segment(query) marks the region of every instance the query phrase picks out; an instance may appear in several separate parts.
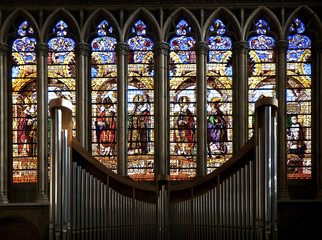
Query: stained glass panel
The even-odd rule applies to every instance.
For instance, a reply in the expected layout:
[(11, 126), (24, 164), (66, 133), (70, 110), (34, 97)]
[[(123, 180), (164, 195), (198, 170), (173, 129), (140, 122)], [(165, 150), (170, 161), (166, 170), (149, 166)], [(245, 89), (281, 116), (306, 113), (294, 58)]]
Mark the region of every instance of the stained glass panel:
[(117, 113), (117, 107), (116, 103), (117, 97), (117, 71), (115, 49), (116, 39), (111, 36), (113, 33), (113, 28), (105, 19), (97, 26), (97, 36), (91, 43), (92, 54), (91, 63), (92, 110), (92, 155), (105, 165), (116, 173), (117, 167), (116, 131)]
[(226, 161), (232, 156), (232, 61), (232, 42), (230, 38), (224, 35), (226, 31), (225, 25), (221, 20), (217, 19), (210, 27), (210, 35), (207, 40), (209, 44), (209, 50), (207, 68), (207, 172), (209, 173)]
[(69, 29), (67, 24), (61, 19), (53, 28), (53, 32), (56, 36), (48, 41), (49, 52), (48, 55), (48, 101), (49, 101), (55, 98), (65, 98), (73, 103), (73, 136), (77, 135), (76, 134), (75, 129), (76, 125), (75, 118), (76, 111), (75, 106), (75, 86), (76, 70), (74, 50), (75, 44), (74, 40), (68, 37), (70, 29)]
[(304, 35), (306, 29), (304, 23), (297, 17), (289, 29), (287, 57), (287, 141), (287, 159), (288, 179), (311, 179), (311, 42), (310, 38)]
[(170, 41), (170, 70), (169, 74), (170, 86), (170, 178), (173, 180), (183, 180), (192, 179), (196, 174), (196, 55), (194, 49), (196, 41), (191, 35), (191, 28), (185, 20), (181, 20), (176, 26), (176, 35)]
[(12, 116), (13, 120), (12, 125), (13, 131), (13, 183), (32, 183), (37, 182), (37, 105), (36, 80), (37, 74), (35, 46), (36, 46), (36, 40), (34, 36), (34, 31), (27, 21), (24, 21), (19, 27), (17, 31), (17, 36), (12, 45)]
[(275, 65), (275, 54), (274, 50), (275, 44), (275, 39), (268, 35), (270, 28), (265, 20), (261, 19), (255, 24), (256, 35), (250, 38), (248, 42), (250, 50), (249, 55), (250, 55), (248, 73), (248, 85), (249, 119), (248, 123), (249, 133), (250, 138), (253, 135), (255, 103), (260, 97), (275, 97), (276, 78)]
[(127, 40), (130, 51), (128, 61), (128, 147), (128, 175), (135, 180), (154, 180), (154, 72), (153, 45), (152, 39), (147, 36), (148, 30), (146, 25), (142, 20), (138, 20), (131, 29), (132, 37)]

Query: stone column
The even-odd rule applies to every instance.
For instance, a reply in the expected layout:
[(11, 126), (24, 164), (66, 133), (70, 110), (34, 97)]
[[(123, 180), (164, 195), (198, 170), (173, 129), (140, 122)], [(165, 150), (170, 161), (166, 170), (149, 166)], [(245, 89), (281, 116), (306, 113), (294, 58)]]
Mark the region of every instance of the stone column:
[(239, 41), (241, 42), (236, 42), (233, 46), (234, 65), (233, 72), (233, 152), (236, 154), (247, 141), (249, 136), (248, 135), (248, 71), (249, 47), (247, 41)]
[(128, 126), (127, 121), (128, 117), (127, 108), (127, 100), (128, 78), (128, 59), (127, 59), (129, 48), (127, 44), (123, 42), (120, 42), (115, 45), (115, 49), (117, 56), (117, 173), (123, 176), (127, 176), (127, 168), (128, 170), (127, 161), (127, 138)]
[(207, 77), (206, 73), (207, 57), (209, 49), (207, 42), (198, 42), (195, 47), (196, 47), (197, 61), (197, 82), (196, 86), (197, 92), (196, 97), (197, 101), (197, 177), (205, 176), (207, 173), (207, 110), (206, 112), (207, 106)]
[(89, 152), (91, 148), (91, 132), (90, 130), (91, 122), (90, 112), (91, 114), (90, 107), (91, 100), (90, 97), (90, 65), (90, 45), (81, 42), (76, 44), (75, 48), (76, 60), (76, 70), (77, 68), (76, 75), (76, 138), (83, 146)]
[(276, 95), (279, 102), (279, 105), (277, 117), (278, 131), (277, 131), (279, 142), (277, 152), (278, 176), (279, 176), (278, 187), (278, 194), (279, 198), (284, 199), (288, 198), (287, 181), (287, 174), (286, 161), (287, 157), (286, 144), (287, 140), (286, 136), (287, 132), (286, 125), (286, 108), (287, 104), (286, 99), (286, 94), (287, 78), (286, 73), (287, 69), (286, 62), (286, 53), (288, 46), (288, 42), (285, 40), (281, 40), (276, 43), (275, 52), (276, 50)]
[(8, 162), (9, 158), (8, 145), (9, 133), (8, 129), (9, 125), (8, 120), (8, 111), (9, 113), (8, 104), (9, 92), (8, 65), (8, 60), (9, 46), (0, 42), (0, 150), (1, 148), (0, 155), (0, 203), (8, 203)]
[(321, 95), (322, 85), (320, 82), (322, 79), (322, 41), (320, 40), (315, 44), (316, 56), (313, 51), (313, 59), (315, 60), (314, 65), (312, 68), (315, 72), (311, 72), (314, 74), (314, 84), (315, 88), (312, 87), (312, 95), (316, 97), (312, 98), (315, 104), (312, 103), (312, 115), (315, 114), (312, 118), (313, 119), (315, 118), (314, 124), (312, 130), (312, 146), (320, 146), (314, 151), (313, 147), (312, 148), (314, 159), (312, 157), (312, 169), (315, 173), (316, 178), (317, 192), (319, 198), (322, 199), (322, 158), (321, 160), (322, 153), (321, 148), (322, 150), (322, 129), (321, 125), (322, 119), (322, 110), (321, 112), (322, 104), (322, 97)]
[(155, 44), (154, 51), (154, 68), (155, 72), (154, 81), (155, 90), (154, 88), (155, 100), (154, 106), (155, 108), (155, 124), (154, 128), (155, 134), (154, 146), (155, 152), (155, 158), (154, 162), (155, 170), (155, 178), (159, 175), (170, 175), (169, 166), (169, 151), (170, 153), (169, 147), (170, 143), (169, 142), (169, 85), (168, 76), (169, 68), (168, 70), (169, 60), (169, 44), (164, 42), (160, 42)]
[(37, 127), (37, 147), (38, 151), (37, 158), (37, 170), (38, 174), (37, 181), (37, 202), (48, 202), (48, 138), (48, 79), (48, 69), (47, 65), (48, 47), (47, 45), (42, 43), (38, 43), (35, 48), (37, 59)]

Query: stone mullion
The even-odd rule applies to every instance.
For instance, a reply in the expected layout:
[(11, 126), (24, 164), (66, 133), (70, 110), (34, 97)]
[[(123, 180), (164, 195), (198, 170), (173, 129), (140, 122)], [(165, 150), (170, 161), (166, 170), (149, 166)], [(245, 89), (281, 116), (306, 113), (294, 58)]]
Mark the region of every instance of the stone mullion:
[(286, 136), (287, 132), (286, 123), (286, 109), (287, 103), (286, 99), (287, 83), (287, 70), (286, 53), (288, 46), (288, 42), (285, 40), (281, 40), (277, 42), (275, 49), (276, 53), (276, 94), (278, 101), (278, 113), (277, 117), (278, 131), (277, 131), (279, 142), (278, 147), (277, 152), (278, 174), (279, 178), (278, 185), (278, 195), (280, 199), (287, 198), (288, 195), (287, 190), (287, 168), (286, 164), (287, 154), (287, 140)]
[(9, 49), (8, 45), (0, 43), (0, 141), (0, 199), (0, 203), (8, 203), (8, 167), (9, 153), (8, 148), (9, 130), (8, 132), (9, 126), (9, 115), (8, 117), (9, 110), (8, 106), (9, 106), (8, 100), (9, 96), (9, 90), (8, 67), (8, 57)]
[(90, 152), (91, 140), (91, 132), (90, 125), (91, 127), (90, 104), (91, 101), (90, 96), (90, 53), (91, 53), (90, 49), (90, 45), (83, 43), (79, 43), (75, 46), (76, 62), (77, 66), (76, 77), (77, 81), (76, 82), (76, 137), (86, 150)]
[(37, 157), (37, 202), (48, 202), (48, 103), (48, 69), (47, 65), (48, 47), (46, 44), (39, 43), (36, 45), (37, 65), (37, 127), (37, 150), (38, 148)]
[(233, 46), (234, 65), (233, 70), (233, 152), (236, 154), (247, 141), (249, 136), (248, 135), (248, 70), (249, 48), (247, 41), (239, 41), (241, 42), (236, 42)]
[(169, 50), (169, 45), (164, 42), (160, 42), (155, 45), (154, 50), (154, 66), (155, 74), (154, 79), (155, 93), (155, 104), (154, 102), (155, 110), (155, 138), (154, 142), (155, 150), (155, 177), (160, 174), (166, 175), (170, 175), (169, 165), (169, 151), (170, 142), (169, 135), (169, 99), (168, 78)]
[(207, 106), (207, 80), (206, 69), (208, 50), (209, 52), (208, 44), (205, 42), (199, 42), (196, 44), (197, 64), (197, 84), (196, 89), (197, 87), (197, 92), (196, 97), (197, 101), (197, 177), (205, 176), (207, 173), (207, 110), (206, 112)]
[(120, 42), (115, 45), (115, 49), (117, 56), (117, 172), (119, 175), (126, 176), (128, 175), (127, 155), (127, 142), (128, 136), (127, 138), (128, 129), (127, 122), (128, 118), (127, 107), (127, 100), (128, 78), (128, 60), (127, 58), (129, 50), (129, 46), (124, 42)]

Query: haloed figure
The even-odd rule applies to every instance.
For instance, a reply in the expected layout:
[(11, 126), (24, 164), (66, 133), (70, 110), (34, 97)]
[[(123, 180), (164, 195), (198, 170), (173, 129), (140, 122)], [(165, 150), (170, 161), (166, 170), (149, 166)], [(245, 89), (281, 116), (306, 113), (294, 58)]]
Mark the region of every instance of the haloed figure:
[(188, 96), (182, 96), (178, 99), (178, 103), (180, 107), (180, 110), (178, 114), (175, 119), (175, 124), (177, 129), (175, 130), (174, 135), (174, 140), (176, 144), (176, 152), (180, 155), (185, 155), (191, 157), (191, 155), (193, 155), (194, 144), (195, 138), (195, 122), (194, 117), (191, 111), (189, 110), (190, 100)]
[(210, 104), (211, 108), (207, 122), (207, 131), (208, 145), (208, 149), (210, 157), (215, 154), (216, 154), (219, 158), (220, 154), (224, 154), (228, 151), (227, 150), (225, 143), (227, 140), (227, 122), (222, 111), (220, 109), (220, 105), (219, 101), (220, 99), (216, 97), (214, 97), (213, 99), (212, 97)]
[(113, 104), (112, 100), (108, 97), (106, 97), (105, 99), (104, 97), (100, 110), (99, 108), (100, 114), (98, 118), (97, 118), (95, 123), (96, 129), (96, 135), (98, 143), (98, 152), (102, 155), (110, 156), (114, 156), (116, 154), (116, 150), (115, 137), (116, 123), (115, 119), (116, 115), (115, 111), (113, 109)]
[(136, 94), (133, 99), (134, 104), (134, 108), (129, 117), (129, 150), (134, 154), (147, 154), (148, 152), (149, 132), (150, 111), (148, 107), (144, 108), (145, 103), (144, 100), (144, 96), (141, 94)]

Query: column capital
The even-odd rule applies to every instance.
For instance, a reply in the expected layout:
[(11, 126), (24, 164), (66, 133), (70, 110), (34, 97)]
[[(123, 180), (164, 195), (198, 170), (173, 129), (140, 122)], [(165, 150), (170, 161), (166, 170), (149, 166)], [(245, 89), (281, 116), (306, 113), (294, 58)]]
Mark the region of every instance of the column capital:
[(249, 46), (247, 41), (240, 41), (233, 44), (233, 51), (235, 51), (239, 53), (241, 53), (248, 54), (249, 52)]
[(117, 55), (128, 55), (129, 49), (129, 45), (123, 42), (120, 42), (115, 45), (115, 50)]
[(160, 54), (165, 55), (169, 55), (170, 49), (169, 44), (165, 42), (159, 42), (155, 44), (154, 49), (154, 53), (159, 55)]
[(276, 42), (275, 48), (278, 54), (281, 53), (286, 53), (286, 51), (288, 47), (288, 41), (286, 40), (280, 40)]
[(199, 42), (197, 42), (195, 46), (196, 53), (199, 54), (207, 55), (209, 51), (209, 44), (207, 42), (201, 41)]
[(90, 56), (91, 52), (91, 49), (89, 44), (81, 42), (80, 42), (75, 45), (75, 51), (76, 55)]
[(8, 45), (4, 43), (0, 43), (0, 55), (5, 56), (7, 56), (10, 50), (9, 45)]
[(48, 55), (48, 45), (44, 43), (37, 43), (35, 49), (36, 54), (39, 55)]

